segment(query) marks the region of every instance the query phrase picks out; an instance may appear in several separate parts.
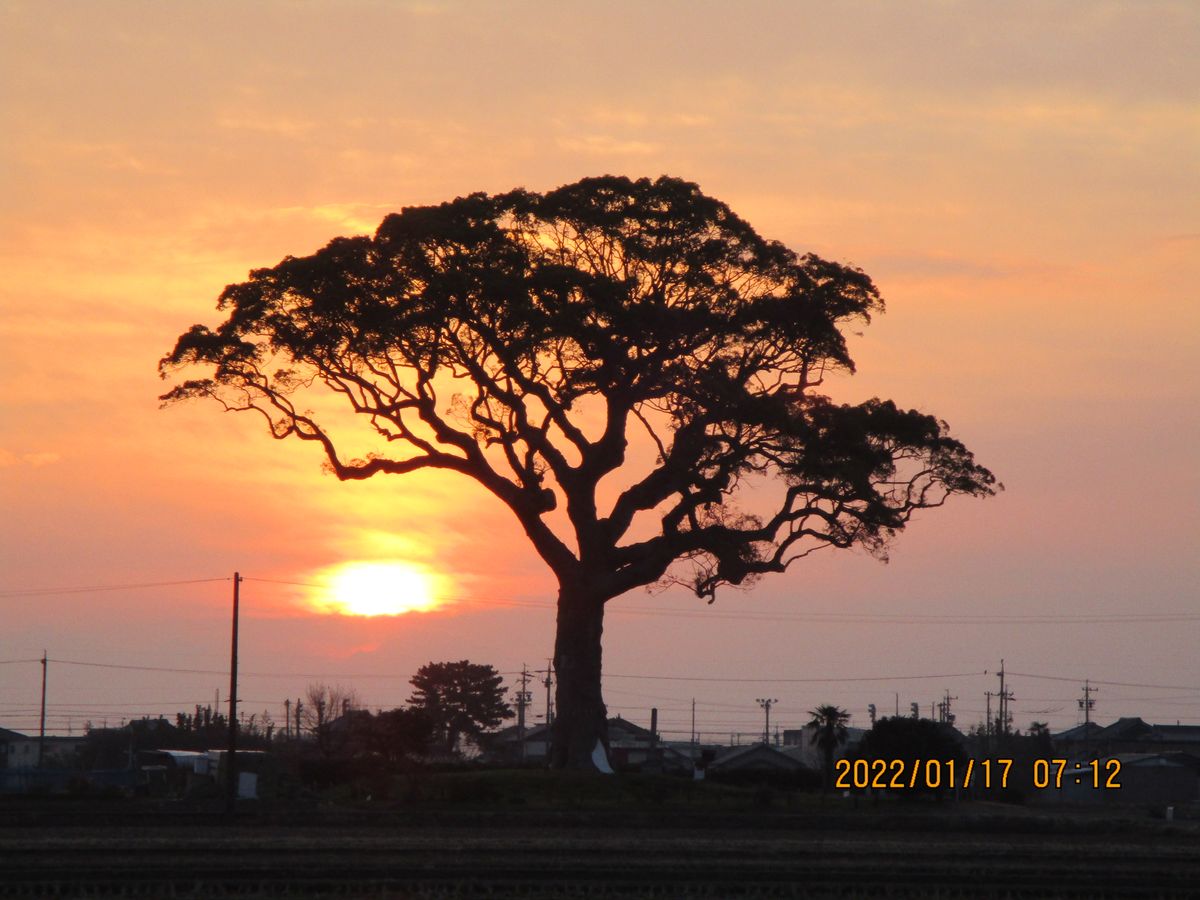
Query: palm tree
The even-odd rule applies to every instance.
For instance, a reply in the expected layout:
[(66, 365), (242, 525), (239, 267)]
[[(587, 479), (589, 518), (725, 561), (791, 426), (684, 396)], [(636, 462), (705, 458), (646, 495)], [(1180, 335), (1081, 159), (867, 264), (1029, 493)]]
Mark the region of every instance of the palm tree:
[(826, 704), (808, 712), (812, 717), (808, 724), (813, 730), (810, 741), (822, 751), (824, 758), (824, 775), (826, 789), (830, 784), (833, 768), (833, 759), (835, 751), (839, 745), (845, 742), (848, 734), (846, 723), (850, 720), (850, 714), (837, 706)]

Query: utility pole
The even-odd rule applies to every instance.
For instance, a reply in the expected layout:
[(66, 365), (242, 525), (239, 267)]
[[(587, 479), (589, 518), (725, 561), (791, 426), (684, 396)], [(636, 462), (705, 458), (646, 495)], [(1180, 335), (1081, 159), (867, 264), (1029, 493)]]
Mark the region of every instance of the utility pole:
[(295, 736), (298, 741), (302, 735), (301, 727), (302, 723), (301, 712), (302, 714), (302, 702), (300, 698), (297, 698), (295, 705)]
[(291, 703), (290, 699), (285, 699), (285, 739), (290, 738), (291, 726)]
[(1085, 684), (1082, 689), (1083, 691), (1083, 696), (1078, 702), (1079, 706), (1084, 714), (1084, 744), (1085, 756), (1090, 755), (1090, 713), (1096, 702), (1090, 696), (1098, 690), (1092, 687), (1091, 689), (1089, 680), (1085, 679)]
[(517, 731), (520, 748), (520, 755), (523, 762), (526, 757), (525, 731), (526, 715), (526, 708), (532, 704), (532, 693), (527, 689), (530, 678), (526, 664), (523, 663), (521, 675), (519, 683), (520, 687), (516, 695), (516, 702), (518, 714)]
[(985, 729), (984, 734), (990, 748), (990, 739), (994, 730), (994, 724), (992, 720), (991, 709), (991, 700), (993, 696), (993, 692), (989, 691), (985, 691), (986, 707)]
[(693, 773), (695, 770), (695, 766), (697, 755), (696, 751), (697, 737), (695, 723), (695, 698), (693, 697), (691, 703), (691, 751), (690, 756), (692, 761)]
[(756, 698), (756, 702), (764, 709), (765, 715), (765, 722), (763, 734), (763, 743), (769, 745), (770, 733), (770, 710), (772, 705), (780, 701), (776, 698)]
[(548, 659), (548, 666), (544, 683), (546, 690), (546, 707), (545, 720), (548, 727), (553, 723), (554, 715), (551, 690), (553, 685), (553, 658)]
[(1094, 708), (1095, 702), (1091, 697), (1091, 693), (1095, 693), (1099, 690), (1090, 687), (1090, 681), (1085, 678), (1085, 684), (1082, 689), (1083, 693), (1083, 697), (1078, 701), (1078, 706), (1084, 715), (1085, 735), (1090, 728), (1090, 712)]
[(998, 675), (1000, 683), (1000, 690), (998, 694), (999, 703), (998, 732), (1006, 736), (1009, 734), (1011, 726), (1011, 712), (1008, 705), (1014, 698), (1011, 692), (1006, 690), (1005, 679), (1004, 660), (1002, 659)]
[(226, 811), (229, 815), (234, 812), (238, 783), (236, 760), (237, 736), (237, 677), (238, 655), (239, 599), (240, 574), (235, 572), (233, 578), (232, 634), (231, 643), (231, 675), (229, 695), (230, 710), (227, 760)]
[(42, 670), (41, 703), (38, 750), (37, 768), (42, 768), (44, 757), (45, 733), (46, 705), (47, 678), (48, 672), (48, 659), (45, 649), (41, 660)]
[(951, 725), (955, 722), (955, 717), (951, 711), (951, 701), (959, 698), (951, 697), (947, 688), (942, 702), (938, 704), (939, 721)]

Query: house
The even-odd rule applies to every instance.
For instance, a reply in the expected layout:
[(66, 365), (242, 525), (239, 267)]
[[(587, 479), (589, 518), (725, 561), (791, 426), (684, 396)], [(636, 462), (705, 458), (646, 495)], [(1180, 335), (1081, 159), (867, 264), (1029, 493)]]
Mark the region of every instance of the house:
[(762, 743), (727, 748), (707, 764), (706, 777), (717, 780), (738, 783), (753, 783), (768, 782), (797, 787), (814, 787), (821, 782), (819, 771), (804, 764), (794, 754)]
[(683, 749), (676, 743), (663, 742), (657, 734), (618, 716), (607, 720), (609, 744), (609, 759), (614, 768), (618, 769), (674, 774), (690, 774), (693, 768), (690, 749)]
[(33, 792), (60, 793), (66, 790), (70, 781), (78, 776), (78, 752), (85, 738), (76, 736), (31, 736), (0, 727), (0, 794), (21, 794)]
[[(609, 759), (614, 769), (676, 773), (691, 773), (692, 763), (689, 751), (675, 742), (665, 743), (649, 730), (618, 716), (607, 720)], [(489, 740), (491, 751), (489, 756), (492, 761), (512, 765), (545, 765), (550, 757), (551, 731), (544, 723), (525, 727), (523, 736), (519, 735), (517, 726), (509, 726), (493, 733)]]
[(1173, 752), (1190, 753), (1200, 756), (1200, 725), (1165, 725), (1149, 724), (1137, 717), (1122, 717), (1104, 728), (1092, 722), (1052, 736), (1053, 745), (1061, 752), (1073, 757), (1092, 757), (1131, 753), (1160, 753)]
[[(1120, 770), (1112, 773), (1115, 781), (1122, 786), (1118, 789), (1100, 788), (1105, 793), (1113, 793), (1109, 800), (1117, 799), (1121, 802), (1157, 806), (1169, 806), (1200, 803), (1200, 758), (1181, 753), (1161, 753), (1120, 754), (1114, 758), (1121, 763)], [(1109, 770), (1101, 769), (1099, 780), (1102, 786), (1107, 782)]]
[(795, 772), (805, 767), (802, 762), (789, 754), (763, 743), (756, 743), (728, 748), (714, 758), (707, 768), (710, 773), (747, 771), (766, 772)]
[(523, 735), (517, 725), (509, 726), (492, 733), (489, 737), (490, 751), (488, 756), (491, 761), (512, 765), (545, 765), (549, 758), (550, 736), (549, 729), (543, 723), (524, 727)]
[(1070, 762), (1059, 779), (1057, 770), (1051, 769), (1049, 773), (1054, 780), (1047, 788), (1036, 790), (1032, 799), (1041, 803), (1084, 805), (1131, 805), (1155, 807), (1180, 806), (1200, 803), (1200, 757), (1174, 752), (1160, 753), (1125, 753), (1098, 758), (1094, 768), (1090, 761), (1080, 761), (1079, 765)]
[(1095, 740), (1097, 734), (1103, 729), (1100, 725), (1094, 722), (1088, 722), (1062, 732), (1051, 735), (1052, 746), (1065, 752), (1073, 748), (1091, 745)]
[[(788, 729), (783, 732), (783, 750), (809, 768), (819, 771), (824, 768), (824, 753), (820, 746), (812, 741), (817, 729), (810, 724), (798, 729)], [(865, 729), (847, 726), (846, 731), (846, 739), (835, 749), (834, 759), (840, 759), (849, 755), (859, 744), (867, 732)]]
[(77, 736), (46, 736), (43, 740), (36, 736), (29, 736), (8, 729), (0, 728), (0, 769), (31, 769), (39, 766), (39, 746), (41, 767), (51, 769), (73, 768), (76, 764), (76, 755), (85, 738)]
[(1164, 751), (1187, 753), (1200, 756), (1200, 725), (1184, 725), (1180, 724), (1170, 725), (1157, 724), (1152, 726), (1155, 739)]
[(0, 769), (17, 769), (30, 768), (36, 766), (38, 761), (38, 739), (8, 729), (0, 728)]

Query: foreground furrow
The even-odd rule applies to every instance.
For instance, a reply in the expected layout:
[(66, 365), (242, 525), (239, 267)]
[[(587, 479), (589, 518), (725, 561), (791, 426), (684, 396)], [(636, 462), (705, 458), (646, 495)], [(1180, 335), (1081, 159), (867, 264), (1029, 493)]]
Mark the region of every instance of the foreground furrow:
[(1200, 884), (1200, 854), (1194, 840), (1136, 841), (1055, 838), (963, 839), (945, 835), (842, 835), (836, 838), (730, 831), (628, 833), (546, 830), (345, 831), (257, 830), (234, 834), (177, 829), (168, 834), (84, 830), (0, 836), (0, 898), (21, 897), (309, 897), (382, 898), (699, 897), (1148, 898), (1194, 897)]

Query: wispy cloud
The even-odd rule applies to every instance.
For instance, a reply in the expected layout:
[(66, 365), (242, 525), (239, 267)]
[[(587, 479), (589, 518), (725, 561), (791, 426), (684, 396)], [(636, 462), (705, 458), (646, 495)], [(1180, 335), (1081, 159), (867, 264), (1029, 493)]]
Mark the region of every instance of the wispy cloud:
[(610, 135), (593, 134), (558, 138), (557, 145), (562, 149), (569, 152), (588, 155), (605, 156), (609, 155), (640, 156), (652, 155), (660, 150), (660, 144), (642, 140), (621, 139)]
[(318, 126), (315, 121), (276, 115), (272, 116), (260, 116), (244, 114), (228, 114), (217, 117), (216, 124), (222, 129), (250, 131), (285, 137), (298, 137), (310, 134)]
[(57, 453), (44, 451), (17, 453), (0, 447), (0, 468), (7, 468), (19, 466), (28, 466), (32, 468), (39, 468), (53, 464), (61, 460), (61, 455)]

